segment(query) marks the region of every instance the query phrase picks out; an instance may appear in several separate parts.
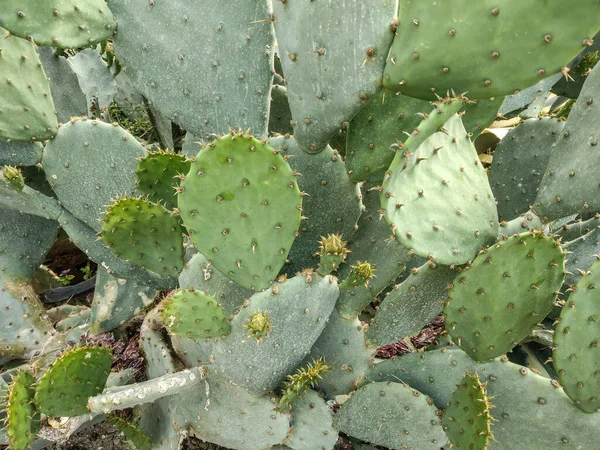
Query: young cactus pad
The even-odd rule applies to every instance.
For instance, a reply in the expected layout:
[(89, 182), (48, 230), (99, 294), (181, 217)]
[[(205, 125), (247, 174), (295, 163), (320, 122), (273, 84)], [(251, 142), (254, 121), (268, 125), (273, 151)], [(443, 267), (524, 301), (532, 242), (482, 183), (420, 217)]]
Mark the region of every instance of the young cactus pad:
[(107, 209), (100, 234), (105, 244), (118, 255), (158, 274), (177, 276), (183, 268), (184, 262), (183, 232), (178, 218), (162, 205), (148, 201), (142, 198), (118, 198)]
[(180, 290), (172, 293), (165, 301), (165, 306), (162, 312), (162, 316), (166, 326), (172, 333), (193, 339), (214, 338), (228, 334), (230, 330), (230, 325), (222, 308), (213, 297), (200, 291), (194, 290)]
[(29, 372), (19, 371), (13, 379), (8, 389), (6, 426), (6, 430), (9, 440), (11, 449), (16, 450), (27, 450), (36, 439), (36, 435), (40, 429), (40, 415), (33, 401), (33, 397), (35, 393), (33, 386), (35, 379)]
[(555, 331), (554, 340), (553, 360), (560, 382), (564, 387), (566, 393), (581, 410), (590, 413), (600, 411), (600, 356), (597, 343), (600, 339), (600, 304), (599, 300), (600, 278), (600, 262), (595, 262), (581, 279), (571, 294), (562, 310), (559, 323)]
[(41, 412), (50, 416), (71, 417), (88, 413), (87, 404), (88, 398), (102, 392), (111, 369), (111, 350), (105, 347), (93, 346), (82, 346), (66, 350), (40, 378), (36, 387), (35, 402)]
[(519, 235), (515, 235), (487, 250), (481, 251), (469, 269), (457, 275), (448, 296), (448, 301), (444, 309), (448, 331), (456, 343), (476, 361), (484, 362), (506, 353), (521, 341), (551, 310), (556, 296), (564, 277), (564, 254), (556, 241), (542, 234), (527, 232)]
[(182, 182), (178, 202), (180, 213), (191, 239), (201, 253), (207, 257), (217, 269), (244, 287), (257, 290), (268, 287), (275, 278), (283, 265), (296, 235), (300, 222), (302, 201), (296, 178), (289, 165), (276, 151), (247, 134), (233, 132), (216, 140), (200, 151), (188, 174)]
[(491, 406), (485, 390), (485, 386), (480, 382), (477, 372), (467, 373), (453, 394), (450, 404), (446, 409), (442, 421), (443, 428), (452, 444), (458, 448), (483, 450), (493, 438), (490, 427), (493, 420), (490, 415)]

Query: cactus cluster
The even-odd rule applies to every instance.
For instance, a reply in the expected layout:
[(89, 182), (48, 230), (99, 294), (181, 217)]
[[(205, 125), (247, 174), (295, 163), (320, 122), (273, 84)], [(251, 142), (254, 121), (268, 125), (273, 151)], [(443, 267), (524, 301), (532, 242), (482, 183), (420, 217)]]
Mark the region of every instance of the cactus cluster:
[[(231, 449), (437, 449), (447, 446), (472, 449), (595, 449), (600, 409), (600, 199), (600, 68), (598, 61), (599, 1), (547, 1), (545, 7), (523, 1), (391, 0), (386, 2), (285, 0), (189, 0), (5, 1), (0, 11), (0, 335), (0, 443), (19, 450), (48, 446), (47, 417), (65, 417), (69, 428), (59, 441), (83, 426), (103, 420), (122, 432), (132, 449), (180, 450), (187, 435)], [(40, 269), (60, 230), (98, 266), (92, 305), (43, 304)], [(124, 336), (144, 355), (132, 362), (111, 345)], [(434, 339), (431, 323), (443, 324), (445, 330)], [(382, 345), (399, 355), (383, 361)]]

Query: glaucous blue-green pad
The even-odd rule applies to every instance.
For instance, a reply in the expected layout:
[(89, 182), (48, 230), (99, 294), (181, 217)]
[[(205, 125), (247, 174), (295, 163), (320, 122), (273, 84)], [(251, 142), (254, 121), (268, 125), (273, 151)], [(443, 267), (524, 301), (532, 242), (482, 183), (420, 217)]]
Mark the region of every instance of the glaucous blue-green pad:
[(10, 448), (14, 450), (28, 450), (37, 437), (40, 427), (40, 414), (33, 402), (35, 391), (33, 387), (35, 380), (31, 373), (24, 371), (18, 371), (16, 376), (14, 376), (8, 388), (6, 403), (6, 410), (5, 427), (10, 444)]
[(177, 216), (160, 204), (151, 202), (142, 198), (128, 197), (117, 199), (108, 207), (99, 233), (106, 246), (119, 256), (155, 273), (177, 277), (183, 268), (184, 262), (183, 232)]
[(334, 422), (338, 430), (346, 434), (373, 444), (396, 449), (409, 448), (424, 450), (437, 450), (447, 442), (446, 438), (437, 415), (438, 411), (430, 400), (426, 396), (404, 384), (389, 381), (368, 384), (357, 391), (345, 402), (334, 416)]
[(165, 207), (172, 210), (177, 206), (176, 190), (180, 180), (178, 176), (187, 174), (190, 168), (191, 162), (184, 155), (162, 150), (154, 152), (148, 152), (145, 157), (138, 159), (138, 167), (135, 173), (138, 183), (138, 188), (142, 194), (147, 195), (150, 200), (157, 202), (163, 202)]
[[(213, 348), (214, 366), (229, 380), (257, 395), (261, 395), (276, 388), (298, 365), (308, 353), (325, 327), (339, 294), (339, 290), (335, 278), (330, 276), (322, 277), (316, 273), (296, 276), (281, 283), (274, 283), (269, 290), (254, 294), (247, 303), (231, 321), (231, 333), (226, 337), (218, 339)], [(269, 321), (264, 333), (258, 339), (253, 329), (249, 328), (250, 320), (260, 313)]]
[(95, 120), (73, 120), (61, 126), (56, 137), (45, 146), (42, 161), (47, 179), (63, 206), (90, 227), (97, 231), (101, 228), (100, 220), (106, 206), (117, 196), (131, 194), (135, 188), (135, 176), (133, 172), (137, 166), (136, 158), (146, 155), (144, 147), (129, 133), (120, 127)]
[(458, 448), (475, 449), (485, 449), (493, 438), (490, 428), (490, 424), (493, 420), (490, 415), (491, 404), (486, 394), (485, 386), (479, 379), (477, 372), (467, 373), (457, 386), (452, 396), (451, 400), (442, 417), (442, 424), (445, 432), (452, 444)]
[(570, 295), (562, 310), (554, 336), (553, 362), (561, 384), (567, 394), (573, 401), (577, 407), (586, 412), (591, 413), (600, 411), (600, 351), (598, 344), (600, 337), (600, 262), (596, 262), (587, 270), (587, 274), (581, 278), (574, 291)]
[(317, 154), (309, 154), (303, 151), (294, 137), (277, 136), (269, 139), (268, 144), (275, 149), (280, 150), (282, 155), (287, 158), (292, 169), (300, 174), (297, 180), (300, 189), (308, 195), (303, 198), (302, 215), (307, 218), (301, 222), (298, 235), (288, 255), (289, 263), (283, 268), (290, 277), (306, 268), (316, 268), (320, 260), (316, 255), (321, 237), (330, 234), (341, 234), (343, 238), (349, 237), (354, 231), (356, 223), (362, 212), (362, 205), (359, 186), (351, 182), (341, 156), (328, 146)]
[(0, 111), (0, 138), (12, 139), (16, 141), (47, 140), (56, 134), (58, 126), (56, 114), (49, 83), (33, 43), (12, 35), (4, 29), (0, 27), (0, 94), (0, 99), (3, 105)]
[(557, 381), (536, 374), (527, 368), (510, 362), (504, 357), (482, 364), (476, 363), (460, 350), (443, 348), (439, 350), (408, 354), (395, 359), (390, 359), (375, 365), (370, 372), (370, 378), (374, 381), (401, 381), (431, 397), (437, 407), (444, 408), (451, 401), (452, 391), (464, 376), (466, 371), (477, 371), (482, 382), (486, 382), (487, 394), (492, 400), (493, 406), (491, 413), (496, 420), (491, 426), (495, 442), (490, 443), (489, 449), (525, 449), (576, 450), (596, 448), (600, 423), (600, 415), (585, 414), (572, 403)]
[(1, 139), (0, 140), (0, 165), (25, 166), (31, 166), (37, 164), (41, 159), (43, 147), (42, 143), (38, 142), (23, 142)]
[(596, 169), (600, 166), (600, 128), (588, 125), (600, 122), (600, 65), (596, 65), (587, 77), (579, 97), (574, 106), (552, 152), (534, 204), (535, 209), (546, 222), (580, 212), (600, 210), (600, 178)]
[(487, 250), (482, 250), (469, 268), (456, 276), (453, 285), (448, 294), (448, 301), (444, 308), (447, 329), (455, 342), (476, 361), (484, 362), (506, 353), (525, 338), (529, 333), (550, 311), (563, 280), (564, 260), (563, 252), (557, 242), (540, 232), (527, 232), (505, 239)]
[(363, 107), (380, 90), (381, 76), (387, 54), (394, 36), (392, 25), (397, 13), (398, 2), (394, 0), (388, 2), (366, 3), (359, 0), (318, 1), (302, 0), (286, 2), (274, 2), (275, 27), (281, 60), (286, 79), (288, 98), (294, 122), (294, 135), (303, 149), (314, 152), (326, 146), (333, 135)]
[(215, 133), (225, 133), (231, 128), (251, 129), (253, 134), (262, 138), (266, 137), (272, 79), (274, 34), (272, 22), (269, 18), (271, 6), (268, 0), (239, 0), (223, 2), (201, 2), (191, 0), (155, 1), (151, 3), (134, 0), (110, 0), (109, 4), (119, 23), (119, 32), (114, 41), (116, 54), (137, 88), (164, 115), (188, 131), (202, 137)]
[(442, 95), (451, 89), (457, 92), (468, 92), (469, 98), (487, 98), (510, 94), (534, 84), (541, 78), (557, 73), (586, 45), (590, 45), (599, 25), (600, 4), (595, 0), (583, 0), (575, 4), (554, 0), (548, 1), (543, 9), (536, 4), (519, 0), (512, 0), (499, 3), (494, 0), (485, 0), (475, 3), (464, 0), (456, 0), (432, 3), (418, 0), (400, 1), (399, 18), (396, 35), (387, 60), (384, 73), (384, 87), (418, 98), (433, 99), (435, 93)]
[(296, 178), (289, 165), (278, 152), (249, 135), (241, 133), (232, 133), (214, 141), (199, 152), (188, 174), (181, 183), (178, 203), (181, 217), (194, 244), (212, 263), (217, 269), (244, 287), (258, 290), (268, 287), (278, 274), (289, 252), (299, 226), (302, 201)]
[(111, 37), (116, 29), (115, 19), (103, 0), (87, 0), (83, 1), (71, 0), (57, 0), (53, 1), (39, 0), (30, 0), (26, 2), (19, 0), (4, 0), (0, 14), (0, 25), (16, 36), (34, 41), (38, 45), (62, 48), (78, 48), (96, 44)]
[(50, 416), (59, 417), (70, 417), (88, 413), (87, 404), (88, 397), (96, 395), (102, 392), (111, 369), (111, 352), (107, 347), (91, 346), (86, 345), (65, 350), (49, 369), (44, 372), (36, 386), (35, 402), (41, 412)]
[(458, 115), (454, 115), (445, 124), (443, 129), (434, 133), (413, 150), (400, 149), (390, 167), (390, 175), (384, 183), (380, 197), (382, 209), (386, 211), (386, 219), (391, 225), (398, 242), (422, 256), (435, 258), (436, 262), (444, 264), (463, 264), (475, 257), (479, 250), (496, 239), (498, 223), (496, 206), (486, 173)]
[(511, 220), (522, 213), (528, 211), (534, 200), (554, 144), (562, 130), (566, 122), (550, 117), (545, 117), (538, 119), (528, 119), (512, 129), (502, 140), (495, 149), (493, 161), (490, 171), (490, 183), (495, 197), (498, 203), (498, 212), (500, 220)]

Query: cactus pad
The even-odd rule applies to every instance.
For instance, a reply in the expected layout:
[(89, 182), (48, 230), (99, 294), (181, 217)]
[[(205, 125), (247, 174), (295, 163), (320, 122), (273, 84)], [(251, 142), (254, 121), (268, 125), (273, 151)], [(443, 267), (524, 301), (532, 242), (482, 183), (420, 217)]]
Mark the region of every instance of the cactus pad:
[(183, 268), (184, 262), (183, 232), (177, 217), (160, 204), (151, 202), (141, 198), (119, 198), (107, 208), (106, 215), (102, 222), (102, 229), (100, 234), (106, 246), (120, 256), (146, 269), (159, 274), (177, 276)]
[(216, 140), (200, 151), (188, 174), (181, 183), (178, 201), (181, 216), (192, 241), (217, 269), (244, 287), (258, 290), (266, 287), (275, 279), (289, 252), (299, 226), (302, 201), (295, 174), (284, 159), (270, 147), (248, 135), (233, 133)]
[(19, 371), (12, 381), (8, 388), (7, 408), (6, 427), (7, 434), (10, 442), (10, 448), (16, 450), (28, 450), (35, 440), (40, 429), (40, 414), (35, 405), (33, 399), (35, 392), (33, 385), (35, 381), (34, 377), (28, 372), (24, 371)]
[(443, 428), (452, 444), (458, 448), (484, 450), (493, 438), (490, 427), (493, 420), (490, 413), (491, 404), (486, 394), (485, 385), (481, 383), (476, 372), (465, 376), (458, 385), (446, 410), (442, 419)]
[(200, 291), (192, 290), (180, 290), (171, 293), (165, 300), (162, 316), (169, 331), (175, 334), (194, 339), (215, 338), (228, 334), (230, 330), (230, 326), (225, 316), (223, 309), (217, 303), (213, 297)]
[(448, 296), (448, 301), (444, 308), (447, 328), (454, 341), (475, 360), (483, 362), (506, 353), (521, 341), (551, 310), (556, 296), (564, 277), (564, 255), (557, 242), (539, 232), (533, 233), (526, 232), (509, 238), (480, 253), (469, 269), (457, 275)]
[(66, 350), (39, 379), (36, 389), (35, 402), (41, 412), (50, 416), (77, 416), (88, 412), (87, 405), (88, 398), (102, 392), (111, 369), (111, 352), (107, 347), (89, 346), (82, 346)]
[(20, 141), (42, 140), (50, 138), (56, 134), (58, 126), (54, 105), (50, 91), (50, 86), (40, 60), (33, 43), (12, 35), (0, 27), (0, 77), (3, 81), (0, 87), (0, 96), (4, 105), (0, 113), (0, 137)]
[(553, 360), (560, 382), (564, 387), (565, 391), (579, 409), (589, 413), (600, 411), (600, 357), (598, 346), (600, 339), (600, 306), (597, 292), (600, 288), (600, 262), (596, 262), (587, 271), (570, 295), (561, 313), (560, 320), (555, 330), (554, 341)]
[(108, 420), (117, 430), (123, 434), (134, 450), (151, 450), (152, 446), (152, 443), (148, 435), (144, 434), (136, 425), (117, 416), (111, 416)]
[(39, 45), (63, 48), (77, 48), (97, 44), (111, 37), (116, 29), (115, 19), (103, 0), (88, 0), (81, 2), (74, 0), (57, 0), (50, 2), (43, 0), (36, 0), (25, 2), (18, 0), (4, 0), (0, 14), (0, 26), (7, 28), (11, 33), (22, 38), (29, 39)]
[(596, 0), (581, 1), (574, 4), (553, 0), (547, 7), (541, 9), (535, 4), (514, 0), (501, 2), (486, 0), (474, 4), (467, 0), (456, 0), (432, 3), (418, 0), (402, 0), (400, 4), (397, 32), (388, 57), (384, 73), (384, 87), (418, 98), (432, 99), (435, 92), (442, 95), (449, 89), (468, 93), (471, 98), (487, 98), (510, 94), (534, 84), (540, 79), (559, 72), (584, 46), (591, 45), (593, 36), (598, 30), (597, 16), (600, 12), (600, 6)]

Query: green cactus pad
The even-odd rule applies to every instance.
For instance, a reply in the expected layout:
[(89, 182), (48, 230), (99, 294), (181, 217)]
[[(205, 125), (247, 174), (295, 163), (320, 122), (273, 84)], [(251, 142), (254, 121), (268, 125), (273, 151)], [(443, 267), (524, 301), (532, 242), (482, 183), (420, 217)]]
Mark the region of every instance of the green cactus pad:
[(214, 366), (231, 381), (257, 395), (261, 395), (276, 388), (283, 379), (294, 370), (307, 354), (325, 327), (327, 320), (333, 309), (339, 293), (335, 278), (330, 276), (322, 277), (315, 273), (306, 273), (280, 283), (274, 283), (268, 291), (254, 294), (231, 322), (231, 335), (218, 339), (213, 348)]
[(487, 397), (494, 403), (491, 413), (495, 420), (490, 427), (495, 439), (488, 448), (510, 449), (580, 450), (596, 448), (600, 418), (598, 414), (585, 414), (572, 403), (556, 380), (551, 380), (535, 373), (525, 367), (512, 363), (505, 357), (483, 364), (477, 364), (462, 351), (444, 348), (437, 350), (409, 354), (377, 364), (370, 370), (369, 379), (376, 381), (386, 381), (403, 382), (431, 397), (438, 408), (444, 408), (451, 401), (452, 391), (467, 372), (477, 371), (481, 380), (486, 382)]
[(568, 220), (567, 223), (562, 224), (553, 231), (561, 240), (561, 242), (565, 243), (577, 240), (583, 237), (589, 233), (599, 228), (600, 228), (600, 212), (586, 220), (579, 219), (574, 221)]
[(600, 305), (598, 299), (598, 294), (600, 287), (600, 262), (596, 262), (586, 272), (570, 295), (561, 313), (559, 322), (555, 331), (554, 338), (553, 361), (561, 384), (564, 388), (566, 393), (573, 401), (577, 407), (586, 412), (591, 413), (600, 411), (600, 357), (598, 346), (600, 339)]
[(137, 165), (136, 158), (142, 156), (146, 153), (143, 147), (130, 133), (118, 126), (95, 120), (74, 120), (61, 126), (56, 137), (45, 146), (42, 161), (48, 181), (64, 207), (86, 224), (98, 232), (101, 227), (100, 220), (105, 207), (117, 196), (131, 194), (135, 188), (135, 177), (133, 173)]
[(278, 137), (270, 138), (268, 144), (275, 149), (281, 150), (281, 154), (287, 158), (292, 169), (301, 175), (297, 179), (299, 188), (308, 195), (303, 198), (302, 215), (308, 218), (301, 222), (298, 236), (292, 245), (284, 271), (289, 277), (307, 268), (316, 268), (319, 262), (319, 257), (315, 256), (321, 236), (332, 234), (341, 234), (344, 238), (352, 234), (362, 210), (359, 187), (351, 181), (347, 173), (347, 168), (338, 153), (328, 146), (317, 155), (304, 152), (294, 137)]
[(183, 232), (177, 216), (160, 204), (151, 202), (142, 198), (118, 198), (107, 209), (100, 234), (106, 246), (120, 256), (148, 270), (161, 274), (176, 276), (183, 270), (184, 261)]
[(273, 149), (248, 135), (232, 133), (213, 142), (200, 152), (192, 165), (189, 173), (181, 183), (178, 203), (182, 219), (194, 244), (212, 263), (217, 269), (244, 287), (256, 290), (266, 288), (275, 279), (289, 252), (300, 222), (302, 200), (295, 175), (286, 161)]
[(2, 98), (3, 106), (0, 112), (0, 138), (12, 139), (16, 141), (41, 141), (50, 138), (56, 134), (58, 126), (57, 119), (48, 81), (40, 60), (33, 43), (15, 36), (11, 36), (5, 29), (0, 28), (0, 77), (3, 81), (0, 85), (0, 98)]
[(476, 361), (484, 362), (506, 353), (526, 337), (533, 328), (550, 312), (564, 277), (564, 255), (558, 243), (539, 232), (533, 233), (526, 232), (519, 235), (515, 235), (487, 250), (482, 251), (467, 270), (457, 275), (448, 296), (448, 301), (444, 308), (447, 329), (455, 342)]
[(462, 121), (467, 133), (470, 133), (471, 140), (475, 140), (483, 130), (495, 121), (499, 115), (499, 110), (502, 104), (504, 97), (477, 99), (472, 100), (465, 106), (463, 115), (462, 116)]
[(519, 234), (527, 231), (540, 230), (543, 228), (543, 224), (540, 218), (533, 211), (529, 211), (522, 214), (508, 222), (504, 221), (500, 222), (498, 231), (499, 233), (499, 240), (514, 234)]
[(597, 123), (600, 119), (600, 63), (588, 75), (580, 95), (574, 106), (550, 156), (546, 170), (540, 185), (534, 205), (534, 208), (546, 222), (580, 212), (600, 210), (600, 197), (598, 193), (598, 175), (595, 169), (600, 166), (600, 132), (597, 128), (589, 127), (589, 123)]
[(534, 84), (540, 79), (559, 72), (584, 46), (589, 45), (598, 28), (599, 4), (594, 0), (579, 1), (576, 5), (564, 2), (552, 2), (552, 7), (539, 9), (537, 5), (516, 0), (497, 2), (493, 0), (480, 1), (475, 5), (465, 0), (457, 0), (433, 3), (416, 0), (400, 1), (397, 32), (388, 57), (384, 73), (384, 87), (418, 98), (433, 99), (435, 93), (442, 95), (452, 88), (457, 92), (467, 92), (471, 98), (487, 98), (510, 94)]
[(402, 283), (394, 287), (382, 300), (376, 313), (369, 326), (368, 333), (368, 338), (372, 344), (378, 347), (396, 342), (412, 334), (417, 333), (438, 315), (442, 312), (443, 303), (447, 298), (447, 290), (456, 275), (456, 271), (447, 266), (437, 265), (429, 262), (419, 267), (414, 267), (407, 279)]
[(22, 142), (0, 139), (0, 165), (29, 166), (33, 166), (41, 161), (43, 146), (40, 142)]
[(490, 414), (491, 403), (486, 394), (485, 385), (481, 383), (476, 372), (465, 376), (458, 385), (453, 394), (449, 405), (446, 409), (442, 418), (442, 425), (451, 443), (457, 448), (474, 449), (484, 450), (493, 438), (490, 427), (493, 420)]
[(37, 437), (40, 427), (40, 414), (33, 401), (35, 390), (33, 386), (35, 379), (29, 372), (24, 371), (20, 371), (13, 378), (11, 383), (8, 388), (8, 396), (6, 406), (7, 416), (5, 420), (6, 425), (6, 429), (10, 444), (10, 448), (14, 450), (28, 450)]
[(248, 129), (261, 138), (266, 136), (272, 79), (274, 34), (272, 21), (268, 19), (272, 5), (266, 0), (214, 2), (199, 11), (197, 0), (174, 0), (167, 3), (158, 1), (141, 3), (136, 0), (110, 0), (110, 6), (120, 26), (114, 44), (116, 54), (137, 88), (164, 116), (178, 124), (184, 129), (203, 138), (214, 133), (226, 133), (230, 127)]
[(191, 163), (184, 155), (175, 153), (168, 151), (158, 151), (154, 152), (149, 152), (145, 157), (138, 160), (138, 167), (135, 173), (138, 182), (137, 186), (141, 193), (147, 196), (151, 201), (158, 202), (162, 202), (167, 209), (173, 210), (177, 206), (176, 189), (179, 185), (179, 180), (178, 175), (184, 175), (188, 173)]
[(306, 151), (315, 152), (325, 147), (336, 132), (379, 92), (385, 59), (393, 39), (394, 34), (391, 27), (397, 13), (397, 0), (368, 4), (355, 0), (341, 0), (334, 2), (314, 2), (306, 1), (274, 2), (275, 30), (288, 93), (288, 99), (295, 124), (294, 134), (300, 146)]
[(230, 325), (221, 306), (219, 306), (213, 297), (200, 291), (194, 290), (179, 290), (171, 293), (164, 301), (164, 308), (162, 311), (162, 316), (166, 326), (171, 333), (194, 339), (215, 338), (223, 336), (229, 333), (230, 329)]
[(500, 220), (511, 220), (518, 215), (527, 211), (533, 203), (553, 146), (564, 126), (565, 122), (554, 118), (546, 117), (538, 119), (528, 119), (514, 128), (505, 136), (495, 149), (492, 165), (490, 169), (490, 184), (495, 197), (498, 203), (498, 212)]
[(338, 430), (346, 434), (373, 444), (397, 449), (404, 448), (410, 448), (422, 450), (437, 450), (445, 444), (447, 440), (442, 428), (436, 409), (431, 401), (419, 392), (412, 389), (406, 384), (387, 382), (369, 383), (357, 391), (344, 403), (334, 417), (334, 422)]
[(131, 446), (135, 450), (151, 450), (152, 444), (150, 437), (140, 430), (136, 425), (117, 416), (111, 416), (108, 420), (117, 430), (123, 434)]
[[(445, 130), (435, 132), (415, 149), (409, 137), (394, 159), (380, 195), (382, 209), (386, 211), (386, 220), (391, 224), (398, 242), (422, 256), (434, 258), (436, 262), (444, 264), (463, 264), (475, 257), (479, 250), (496, 239), (498, 222), (496, 206), (486, 173), (468, 136), (458, 116), (454, 115), (444, 124)], [(428, 128), (429, 122), (444, 116), (431, 114), (419, 127)], [(418, 133), (414, 139), (422, 139)]]
[(36, 387), (35, 402), (41, 412), (50, 416), (62, 416), (71, 417), (87, 413), (87, 399), (102, 392), (111, 369), (111, 350), (105, 347), (91, 346), (81, 346), (66, 350), (39, 379)]
[(103, 0), (88, 0), (81, 2), (74, 0), (57, 0), (50, 2), (43, 0), (36, 0), (25, 2), (18, 0), (4, 0), (0, 14), (0, 26), (4, 27), (17, 36), (34, 41), (38, 45), (62, 48), (77, 48), (97, 44), (111, 37), (116, 29), (115, 19)]
[(293, 403), (292, 423), (292, 429), (290, 434), (284, 442), (290, 448), (297, 450), (333, 449), (337, 441), (338, 434), (333, 425), (332, 413), (325, 401), (321, 398), (317, 392), (309, 390)]

